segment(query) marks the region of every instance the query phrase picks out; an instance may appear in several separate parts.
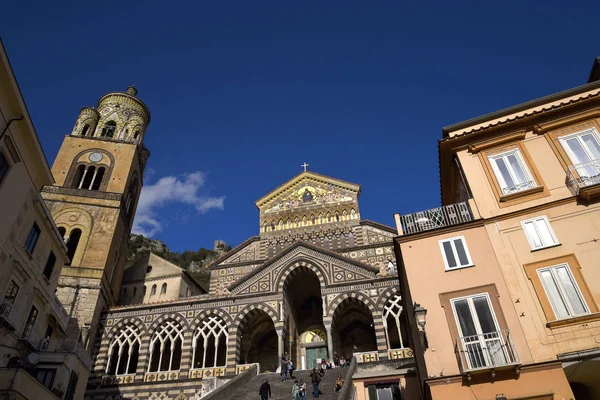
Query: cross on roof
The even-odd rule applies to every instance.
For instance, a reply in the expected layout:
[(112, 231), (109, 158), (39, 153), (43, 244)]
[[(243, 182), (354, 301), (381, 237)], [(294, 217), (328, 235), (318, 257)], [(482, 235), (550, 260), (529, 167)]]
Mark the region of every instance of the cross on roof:
[(308, 164), (305, 162), (300, 166), (304, 168), (304, 172), (308, 171), (307, 170), (307, 167), (311, 164)]

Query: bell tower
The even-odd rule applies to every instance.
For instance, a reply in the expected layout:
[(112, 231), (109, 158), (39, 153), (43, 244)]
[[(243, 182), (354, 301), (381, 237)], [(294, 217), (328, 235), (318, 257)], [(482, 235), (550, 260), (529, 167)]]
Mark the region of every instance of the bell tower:
[(100, 98), (96, 107), (85, 107), (81, 110), (71, 133), (66, 135), (52, 168), (56, 184), (42, 188), (42, 195), (51, 214), (66, 243), (71, 262), (62, 270), (56, 294), (70, 316), (69, 338), (80, 338), (90, 353), (89, 334), (97, 331), (101, 311), (105, 308), (116, 304), (128, 251), (128, 243), (137, 204), (142, 187), (145, 165), (150, 154), (143, 142), (150, 119), (149, 109), (137, 96), (137, 89), (131, 85), (125, 92), (111, 92)]

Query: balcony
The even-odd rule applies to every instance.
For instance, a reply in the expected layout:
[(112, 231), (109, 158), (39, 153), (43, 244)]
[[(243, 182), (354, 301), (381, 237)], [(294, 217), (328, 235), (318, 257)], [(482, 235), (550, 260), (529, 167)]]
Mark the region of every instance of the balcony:
[(69, 319), (69, 315), (62, 304), (58, 298), (58, 297), (54, 296), (51, 304), (51, 308), (53, 313), (64, 332), (67, 328), (68, 323)]
[(471, 373), (482, 371), (492, 371), (492, 377), (495, 370), (516, 367), (518, 372), (518, 367), (521, 363), (519, 360), (509, 329), (476, 335), (461, 337), (457, 339), (455, 350), (460, 363), (461, 373), (470, 375)]
[(0, 389), (3, 393), (0, 398), (13, 399), (19, 399), (54, 400), (58, 400), (59, 398), (23, 369), (14, 369), (0, 368)]
[(54, 340), (44, 339), (41, 340), (38, 348), (40, 352), (40, 356), (44, 358), (49, 358), (53, 353), (70, 354), (76, 355), (87, 368), (91, 370), (92, 364), (91, 357), (85, 350), (80, 342), (76, 340)]
[(431, 230), (460, 224), (475, 220), (469, 201), (465, 201), (457, 203), (401, 216), (397, 220), (399, 234), (413, 234)]
[(566, 180), (566, 185), (575, 196), (579, 196), (589, 201), (594, 196), (600, 195), (600, 160), (594, 160), (585, 163), (569, 165)]

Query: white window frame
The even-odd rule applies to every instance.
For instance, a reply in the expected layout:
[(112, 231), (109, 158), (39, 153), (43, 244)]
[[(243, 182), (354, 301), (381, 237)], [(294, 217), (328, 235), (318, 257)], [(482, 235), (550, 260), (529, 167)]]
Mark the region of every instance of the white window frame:
[[(532, 251), (534, 251), (556, 246), (561, 244), (558, 240), (548, 219), (547, 216), (544, 215), (521, 221), (521, 225), (527, 239), (530, 245)], [(553, 240), (553, 243), (549, 244), (544, 244), (542, 238), (542, 237), (539, 233), (536, 223), (543, 220), (549, 233)], [(539, 240), (542, 244), (542, 246), (536, 247), (533, 239), (529, 236), (525, 227), (526, 223), (532, 223), (537, 235)]]
[[(443, 260), (444, 260), (445, 270), (448, 271), (452, 271), (460, 269), (474, 266), (467, 244), (464, 236), (457, 236), (455, 237), (447, 238), (438, 241)], [(446, 255), (443, 243), (450, 242), (455, 259), (457, 261), (457, 265), (461, 261), (459, 261), (458, 253), (454, 244), (454, 240), (461, 240), (463, 244), (468, 261), (468, 265), (458, 265), (456, 267), (449, 267), (448, 261)]]
[[(519, 148), (515, 148), (513, 149), (487, 156), (492, 169), (503, 196), (537, 187), (537, 183), (527, 165), (523, 157)], [(509, 173), (514, 182), (517, 179), (514, 171), (507, 158), (510, 154), (514, 154), (521, 168), (523, 173), (528, 180), (518, 185), (530, 182), (534, 183), (532, 187), (525, 187), (519, 190), (512, 191), (508, 193), (504, 193), (504, 189), (510, 189), (511, 187), (507, 186), (501, 173), (496, 164), (495, 160), (499, 158), (503, 158)]]
[[(568, 319), (590, 314), (591, 312), (579, 285), (572, 272), (570, 265), (566, 262), (563, 263), (536, 269), (536, 271), (542, 287), (555, 316), (556, 320), (561, 320)], [(566, 294), (560, 280), (556, 275), (555, 269), (559, 267), (565, 267), (570, 278), (585, 309), (584, 313), (577, 314), (573, 311), (573, 307)], [(544, 270), (550, 271), (553, 279), (565, 306), (569, 314), (567, 317), (559, 317), (552, 300), (544, 284), (541, 274)]]
[(558, 137), (559, 142), (573, 165), (577, 165), (580, 163), (576, 163), (575, 155), (566, 141), (572, 138), (577, 137), (582, 147), (586, 153), (591, 158), (590, 152), (586, 144), (582, 141), (580, 137), (587, 134), (591, 134), (600, 145), (600, 135), (596, 129), (597, 128), (592, 128), (570, 134)]

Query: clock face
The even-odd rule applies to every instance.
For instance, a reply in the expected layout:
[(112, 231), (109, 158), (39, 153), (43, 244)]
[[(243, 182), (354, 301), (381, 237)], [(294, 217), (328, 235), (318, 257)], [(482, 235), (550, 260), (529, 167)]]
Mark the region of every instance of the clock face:
[(100, 153), (91, 153), (89, 157), (90, 161), (94, 162), (98, 162), (102, 160), (103, 159), (103, 155)]

